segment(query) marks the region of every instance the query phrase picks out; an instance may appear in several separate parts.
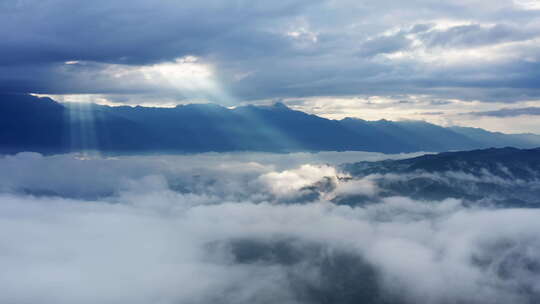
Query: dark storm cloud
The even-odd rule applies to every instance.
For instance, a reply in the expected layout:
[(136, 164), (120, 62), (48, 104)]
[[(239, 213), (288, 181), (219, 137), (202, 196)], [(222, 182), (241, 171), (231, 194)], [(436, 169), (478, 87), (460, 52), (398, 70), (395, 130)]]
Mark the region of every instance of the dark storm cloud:
[[(179, 100), (194, 96), (219, 102), (221, 97), (203, 92), (207, 87), (192, 88), (163, 86), (157, 82), (145, 83), (145, 75), (117, 72), (110, 69), (147, 67), (154, 64), (167, 63), (188, 56), (196, 56), (199, 63), (212, 66), (214, 81), (234, 101), (274, 98), (365, 94), (370, 95), (426, 94), (442, 98), (457, 98), (481, 100), (516, 100), (538, 95), (538, 72), (530, 73), (538, 58), (538, 47), (533, 43), (500, 50), (496, 59), (483, 60), (486, 56), (461, 62), (449, 60), (440, 50), (462, 50), (474, 47), (512, 42), (529, 42), (539, 34), (537, 19), (540, 12), (522, 9), (509, 0), (489, 1), (458, 1), (450, 3), (422, 0), (404, 3), (397, 1), (322, 1), (288, 0), (277, 3), (268, 1), (153, 1), (107, 1), (77, 2), (62, 0), (24, 1), (6, 0), (0, 4), (0, 36), (3, 40), (0, 50), (0, 90), (12, 92), (32, 92), (48, 94), (92, 93), (97, 94), (128, 94), (145, 96), (150, 99), (157, 94)], [(448, 20), (470, 24), (439, 28)], [(425, 54), (436, 55), (440, 58), (423, 60)], [(386, 57), (397, 53), (404, 53), (405, 57)], [(79, 61), (79, 64), (65, 65), (66, 61)], [(494, 93), (494, 87), (503, 91)], [(417, 52), (425, 47), (427, 52)]]
[(505, 108), (497, 110), (489, 111), (482, 111), (465, 113), (469, 115), (479, 116), (502, 117), (513, 117), (525, 115), (533, 115), (535, 116), (540, 115), (540, 107), (526, 107), (522, 108)]
[[(9, 0), (4, 2), (0, 14), (2, 18), (2, 34), (4, 46), (0, 52), (0, 63), (7, 65), (15, 64), (63, 62), (73, 60), (80, 60), (115, 63), (142, 64), (169, 60), (189, 54), (203, 55), (215, 52), (214, 48), (230, 43), (242, 47), (233, 42), (248, 42), (253, 34), (269, 20), (278, 22), (283, 18), (297, 14), (300, 9), (313, 3), (299, 0), (284, 1), (274, 4), (268, 4), (263, 2), (253, 5), (246, 1), (237, 1), (233, 3), (221, 1), (184, 1), (180, 3), (172, 1), (157, 1), (150, 3), (146, 1), (109, 1), (77, 2), (61, 0), (37, 1), (15, 1)], [(246, 25), (250, 25), (255, 30), (245, 31)], [(264, 42), (267, 37), (259, 35), (258, 40)]]

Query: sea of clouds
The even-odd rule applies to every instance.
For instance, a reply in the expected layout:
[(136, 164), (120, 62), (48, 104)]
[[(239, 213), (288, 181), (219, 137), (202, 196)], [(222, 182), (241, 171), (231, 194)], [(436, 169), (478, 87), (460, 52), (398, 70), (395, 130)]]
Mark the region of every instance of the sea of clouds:
[[(0, 157), (0, 303), (142, 303), (513, 303), (539, 303), (540, 293), (540, 210), (464, 206), (460, 200), (449, 198), (438, 201), (419, 201), (400, 196), (382, 197), (372, 178), (351, 179), (336, 165), (345, 162), (409, 157), (413, 155), (386, 155), (362, 152), (324, 152), (283, 154), (245, 153), (103, 157), (75, 155), (43, 156), (34, 152)], [(334, 204), (331, 199), (344, 195), (361, 195), (378, 202), (354, 207)]]

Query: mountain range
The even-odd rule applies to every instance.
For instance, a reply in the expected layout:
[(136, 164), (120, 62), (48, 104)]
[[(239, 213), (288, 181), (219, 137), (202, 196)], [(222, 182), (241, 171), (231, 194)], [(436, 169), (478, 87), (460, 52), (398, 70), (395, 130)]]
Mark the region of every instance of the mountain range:
[[(460, 199), (471, 205), (477, 206), (485, 203), (492, 206), (505, 207), (540, 207), (540, 148), (530, 149), (494, 148), (470, 151), (448, 152), (436, 154), (429, 154), (407, 159), (370, 162), (366, 161), (342, 165), (341, 169), (350, 175), (349, 181), (367, 179), (376, 184), (380, 197), (403, 196), (418, 200), (441, 200), (449, 198)], [(357, 195), (337, 197), (334, 201), (342, 204), (357, 205), (374, 199)]]
[(213, 104), (196, 104), (180, 105), (173, 108), (116, 106), (76, 103), (59, 103), (49, 98), (25, 94), (21, 95), (3, 94), (0, 98), (0, 153), (16, 153), (22, 151), (34, 151), (48, 154), (95, 150), (112, 153), (196, 152), (253, 151), (283, 152), (306, 151), (367, 151), (389, 153), (428, 151), (435, 152), (511, 146), (521, 148), (530, 148), (540, 146), (540, 136), (532, 134), (504, 134), (475, 128), (457, 127), (447, 128), (421, 121), (368, 121), (355, 118), (332, 120), (294, 110), (279, 102), (270, 106), (257, 106), (251, 105), (228, 108)]

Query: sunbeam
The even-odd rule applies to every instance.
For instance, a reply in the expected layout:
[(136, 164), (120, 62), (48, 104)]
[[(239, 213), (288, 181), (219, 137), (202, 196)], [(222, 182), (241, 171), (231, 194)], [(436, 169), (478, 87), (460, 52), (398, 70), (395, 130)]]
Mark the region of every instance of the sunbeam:
[(67, 109), (65, 112), (67, 116), (67, 121), (69, 121), (69, 133), (70, 151), (80, 153), (83, 157), (96, 156), (100, 156), (100, 146), (98, 138), (95, 109), (94, 105), (90, 103), (76, 102), (65, 104)]

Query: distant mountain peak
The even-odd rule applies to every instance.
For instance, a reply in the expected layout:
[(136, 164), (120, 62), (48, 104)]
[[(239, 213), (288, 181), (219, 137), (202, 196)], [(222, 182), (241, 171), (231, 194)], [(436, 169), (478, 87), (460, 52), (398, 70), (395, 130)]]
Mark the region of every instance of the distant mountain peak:
[(220, 105), (213, 103), (192, 103), (190, 104), (184, 104), (178, 105), (174, 108), (193, 109), (220, 109), (224, 108)]
[(290, 110), (290, 108), (282, 102), (280, 101), (278, 101), (274, 103), (271, 107), (275, 108), (276, 109), (283, 109)]
[(294, 111), (294, 110), (290, 108), (282, 102), (278, 101), (274, 103), (269, 105), (260, 105), (248, 104), (244, 106), (237, 107), (236, 109), (241, 109), (239, 110), (246, 109), (252, 109), (250, 110), (257, 109), (261, 110), (280, 111)]
[(346, 117), (342, 119), (341, 120), (341, 121), (346, 122), (356, 121), (359, 122), (365, 122), (366, 120), (360, 118), (354, 117)]

